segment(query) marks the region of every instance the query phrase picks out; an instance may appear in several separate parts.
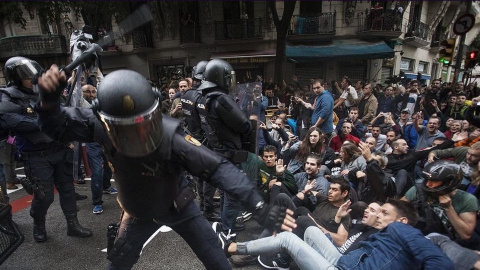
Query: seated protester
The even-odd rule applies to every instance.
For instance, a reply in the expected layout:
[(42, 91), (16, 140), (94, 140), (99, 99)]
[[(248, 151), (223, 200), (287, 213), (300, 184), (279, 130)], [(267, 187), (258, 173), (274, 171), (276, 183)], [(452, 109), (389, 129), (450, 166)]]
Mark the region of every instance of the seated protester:
[(409, 109), (404, 108), (406, 109), (401, 110), (400, 116), (395, 122), (400, 129), (400, 134), (402, 138), (404, 138), (405, 130), (405, 129), (409, 122), (410, 117), (410, 113)]
[[(455, 142), (451, 140), (448, 140), (443, 143), (432, 148), (417, 151), (410, 149), (404, 139), (398, 139), (391, 143), (393, 150), (392, 154), (387, 155), (388, 159), (387, 169), (391, 170), (391, 173), (394, 175), (397, 188), (397, 191), (401, 189), (403, 191), (398, 195), (402, 196), (413, 182), (415, 178), (414, 172), (417, 161), (421, 160), (428, 156), (430, 160), (429, 154), (433, 151), (437, 149), (445, 149), (451, 147)], [(456, 135), (453, 139), (458, 140)]]
[[(479, 141), (480, 141), (480, 128), (472, 125), (468, 131), (467, 132), (467, 137), (464, 139), (455, 143), (455, 147), (466, 146), (470, 146)], [(466, 131), (462, 131), (463, 134)]]
[(450, 148), (442, 150), (437, 150), (431, 151), (428, 155), (428, 162), (433, 163), (437, 159), (443, 159), (454, 158), (455, 163), (460, 165), (463, 175), (462, 186), (468, 185), (470, 182), (470, 177), (472, 176), (473, 172), (478, 171), (478, 163), (480, 160), (480, 142), (477, 142), (469, 147), (460, 147)]
[(423, 115), (419, 112), (413, 116), (413, 123), (418, 134), (418, 138), (417, 143), (414, 150), (419, 150), (427, 148), (431, 146), (434, 139), (440, 137), (445, 137), (445, 135), (440, 131), (438, 129), (441, 123), (440, 118), (431, 116), (428, 120), (427, 126), (422, 126), (423, 120)]
[(358, 118), (358, 108), (356, 107), (350, 107), (349, 113), (347, 118), (340, 119), (336, 126), (336, 133), (339, 134), (341, 133), (341, 129), (345, 121), (349, 121), (353, 124), (351, 134), (352, 135), (360, 139), (362, 139), (364, 136), (366, 128)]
[(403, 137), (402, 137), (407, 143), (409, 148), (411, 149), (415, 149), (418, 140), (418, 136), (419, 136), (415, 128), (415, 126), (412, 121), (412, 123), (406, 125), (404, 131)]
[(276, 197), (280, 193), (287, 193), (290, 197), (297, 192), (298, 188), (297, 188), (293, 174), (286, 170), (282, 159), (277, 159), (277, 149), (271, 145), (266, 145), (263, 150), (262, 157), (263, 161), (258, 159), (260, 179), (261, 181), (259, 189), (263, 194), (266, 201), (270, 201), (271, 199)]
[(478, 106), (478, 105), (480, 101), (480, 96), (477, 97), (473, 98), (471, 103), (470, 107), (465, 110), (464, 118), (466, 121), (467, 119), (470, 124), (475, 126), (480, 127), (480, 106)]
[(389, 198), (397, 197), (397, 190), (391, 174), (388, 174), (384, 171), (388, 162), (387, 157), (383, 154), (380, 153), (372, 154), (369, 147), (366, 143), (361, 143), (359, 147), (367, 163), (365, 171), (355, 170), (351, 170), (349, 173), (349, 180), (356, 188), (359, 200), (368, 203), (377, 201), (384, 202)]
[(466, 95), (464, 92), (460, 92), (456, 94), (455, 93), (456, 99), (455, 106), (451, 107), (450, 109), (447, 113), (447, 117), (451, 117), (455, 119), (456, 120), (461, 120), (465, 119), (465, 114), (466, 110), (470, 107), (466, 104)]
[(325, 145), (325, 139), (321, 130), (317, 127), (311, 127), (308, 131), (303, 141), (296, 141), (296, 137), (290, 137), (289, 141), (285, 145), (281, 150), (281, 154), (284, 159), (289, 160), (287, 168), (288, 171), (294, 174), (303, 171), (305, 161), (309, 154), (314, 153), (319, 154), (322, 159), (322, 166), (331, 163), (335, 159), (335, 155), (334, 151)]
[(329, 144), (330, 148), (334, 150), (336, 153), (340, 152), (340, 149), (344, 141), (349, 140), (353, 141), (357, 146), (360, 142), (360, 139), (356, 137), (351, 134), (353, 124), (350, 121), (346, 120), (348, 121), (344, 121), (341, 129), (341, 133), (331, 139)]
[(377, 152), (376, 149), (376, 139), (373, 137), (369, 137), (365, 139), (365, 143), (369, 145), (368, 146), (370, 150), (372, 153), (376, 153)]
[[(359, 247), (342, 255), (325, 234), (322, 234), (320, 228), (312, 226), (305, 231), (305, 241), (289, 232), (283, 232), (278, 235), (241, 243), (234, 243), (224, 235), (219, 234), (219, 241), (228, 256), (235, 254), (268, 255), (282, 251), (287, 252), (296, 263), (300, 269), (316, 270), (331, 269), (438, 269), (451, 270), (455, 269), (451, 260), (436, 246), (426, 238), (416, 229), (412, 227), (417, 222), (418, 214), (413, 206), (409, 203), (396, 200), (390, 200), (382, 206), (377, 216), (375, 227), (380, 231), (369, 236), (367, 240), (359, 242)], [(270, 268), (287, 269), (289, 264), (276, 265), (272, 263)]]
[(386, 139), (387, 141), (386, 135), (385, 135), (381, 133), (381, 129), (379, 125), (372, 125), (372, 129), (371, 133), (366, 133), (365, 137), (373, 137), (376, 139), (377, 143), (375, 150), (380, 152), (386, 143)]
[(400, 133), (400, 128), (393, 119), (393, 114), (389, 113), (385, 113), (387, 114), (384, 114), (384, 122), (379, 125), (381, 130), (382, 135), (383, 134), (386, 134), (387, 132), (392, 130), (396, 132), (396, 133)]
[[(267, 145), (272, 145), (276, 147), (277, 149), (277, 155), (280, 155), (280, 150), (282, 146), (280, 142), (273, 140), (268, 132), (267, 126), (262, 122), (258, 120), (258, 115), (252, 113), (249, 118), (251, 120), (256, 120), (259, 126), (258, 125), (257, 138), (257, 142), (258, 152), (263, 152), (263, 148)], [(280, 135), (282, 139), (286, 141), (288, 137), (287, 133), (283, 130), (277, 130)]]
[[(430, 217), (423, 220), (424, 224), (418, 224), (424, 228), (423, 233), (431, 233), (425, 229), (429, 228), (436, 232), (448, 235), (453, 239), (467, 240), (471, 238), (476, 224), (476, 215), (479, 208), (477, 200), (474, 196), (462, 190), (457, 189), (462, 179), (462, 171), (459, 165), (454, 162), (441, 160), (428, 165), (423, 171), (424, 180), (422, 184), (418, 184), (408, 190), (402, 200), (413, 202), (419, 200), (424, 206), (427, 205), (436, 213), (441, 222), (437, 222), (439, 226), (432, 226), (436, 220)], [(475, 250), (480, 248), (476, 242)]]
[(392, 142), (396, 140), (398, 136), (396, 131), (395, 133), (394, 129), (386, 132), (387, 141), (383, 148), (382, 148), (381, 152), (387, 154), (387, 155), (392, 153), (393, 152), (393, 148), (391, 146)]
[(321, 158), (316, 154), (310, 154), (307, 158), (305, 165), (305, 172), (300, 172), (294, 175), (295, 182), (298, 188), (298, 192), (302, 192), (307, 184), (316, 181), (313, 187), (312, 191), (314, 196), (318, 192), (327, 195), (329, 186), (330, 184), (326, 178), (319, 174), (321, 166)]
[(269, 131), (270, 137), (274, 140), (278, 142), (282, 145), (288, 141), (288, 136), (286, 136), (286, 139), (279, 133), (283, 131), (284, 134), (286, 134), (286, 131), (285, 124), (284, 120), (280, 118), (276, 118), (271, 124), (271, 130)]
[(444, 134), (447, 139), (451, 139), (451, 138), (455, 133), (460, 132), (462, 131), (463, 125), (461, 120), (453, 120), (453, 121), (450, 125), (450, 127)]
[(337, 165), (341, 164), (340, 165), (340, 171), (338, 175), (336, 175), (332, 172), (331, 178), (342, 178), (348, 181), (348, 175), (351, 170), (357, 170), (363, 171), (366, 167), (366, 162), (359, 149), (355, 144), (351, 143), (344, 143), (341, 148), (339, 156), (341, 157), (333, 162)]
[(469, 131), (471, 127), (470, 124), (468, 120), (462, 120), (462, 132), (467, 131), (467, 132)]

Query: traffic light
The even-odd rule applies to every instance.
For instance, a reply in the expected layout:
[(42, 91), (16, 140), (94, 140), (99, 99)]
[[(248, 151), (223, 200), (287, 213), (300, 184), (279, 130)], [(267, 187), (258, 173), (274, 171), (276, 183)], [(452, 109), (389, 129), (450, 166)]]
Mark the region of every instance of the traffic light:
[(470, 50), (472, 51), (468, 51), (465, 58), (465, 69), (470, 69), (475, 67), (477, 63), (480, 52), (479, 50)]
[(439, 45), (444, 47), (439, 53), (439, 62), (443, 63), (445, 65), (449, 65), (452, 63), (454, 51), (456, 40), (455, 38), (452, 38), (444, 40)]

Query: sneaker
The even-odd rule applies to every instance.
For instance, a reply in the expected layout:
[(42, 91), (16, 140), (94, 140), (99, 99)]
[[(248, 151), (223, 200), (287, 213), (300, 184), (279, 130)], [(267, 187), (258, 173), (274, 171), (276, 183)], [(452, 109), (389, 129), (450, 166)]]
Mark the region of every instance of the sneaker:
[(232, 255), (229, 259), (230, 262), (234, 265), (238, 267), (246, 266), (249, 265), (254, 265), (258, 264), (257, 258), (256, 256), (248, 255)]
[(106, 189), (103, 190), (104, 195), (105, 194), (112, 194), (110, 195), (116, 194), (118, 193), (117, 189), (116, 189), (112, 187), (111, 187), (107, 189)]
[(93, 212), (95, 214), (101, 214), (103, 211), (103, 205), (94, 205)]
[(235, 224), (233, 231), (235, 232), (239, 232), (245, 230), (245, 223), (241, 222), (238, 222), (238, 220)]
[(224, 251), (224, 252), (228, 259), (231, 256), (228, 251), (228, 249), (229, 245), (233, 242), (236, 235), (234, 234), (227, 233), (229, 234), (227, 234), (223, 232), (219, 232), (221, 233), (217, 233), (218, 239), (218, 241), (221, 247)]
[(13, 183), (9, 181), (7, 181), (6, 186), (7, 189), (9, 190), (13, 190), (18, 189), (18, 186), (17, 186)]
[(223, 227), (221, 222), (214, 222), (212, 225), (212, 230), (213, 228), (214, 232), (218, 234), (218, 233), (223, 232)]
[(276, 254), (267, 256), (258, 256), (258, 262), (265, 268), (270, 269), (285, 270), (289, 270), (290, 262), (287, 262), (280, 257), (280, 254)]
[(239, 222), (245, 222), (251, 219), (252, 215), (252, 213), (250, 212), (245, 211), (243, 212), (237, 217), (236, 221)]

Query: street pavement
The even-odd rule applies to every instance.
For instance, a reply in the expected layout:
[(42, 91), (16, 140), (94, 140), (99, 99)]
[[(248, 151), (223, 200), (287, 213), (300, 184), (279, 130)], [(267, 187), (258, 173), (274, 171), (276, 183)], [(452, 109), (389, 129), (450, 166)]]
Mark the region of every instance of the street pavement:
[[(109, 263), (106, 258), (107, 236), (107, 225), (120, 220), (121, 210), (116, 200), (116, 195), (103, 194), (104, 212), (100, 214), (93, 214), (92, 209), (90, 183), (87, 179), (86, 184), (76, 185), (76, 190), (79, 194), (87, 195), (88, 199), (77, 202), (79, 220), (82, 225), (93, 230), (93, 236), (88, 238), (69, 237), (66, 233), (66, 222), (60, 207), (58, 194), (55, 195), (55, 200), (49, 209), (46, 220), (48, 240), (42, 243), (35, 242), (32, 235), (33, 221), (29, 214), (31, 198), (23, 189), (9, 191), (10, 201), (13, 207), (13, 220), (18, 224), (20, 231), (24, 234), (25, 239), (21, 246), (1, 265), (0, 269), (9, 270), (49, 269), (106, 269)], [(205, 269), (201, 263), (182, 238), (174, 232), (159, 232), (152, 241), (147, 244), (138, 262), (133, 269), (176, 269), (180, 270), (187, 269)], [(244, 241), (254, 239), (260, 234), (261, 228), (255, 220), (252, 219), (246, 222), (246, 229), (238, 234), (238, 241)], [(264, 269), (259, 264), (242, 267), (240, 269)]]

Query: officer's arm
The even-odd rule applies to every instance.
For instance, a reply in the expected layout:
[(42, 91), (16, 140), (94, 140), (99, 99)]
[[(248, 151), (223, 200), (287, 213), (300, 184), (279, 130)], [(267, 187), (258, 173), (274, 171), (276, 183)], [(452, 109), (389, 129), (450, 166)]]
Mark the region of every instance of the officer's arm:
[(280, 231), (280, 229), (290, 231), (296, 226), (294, 219), (289, 215), (293, 215), (293, 211), (284, 208), (279, 206), (269, 206), (264, 203), (262, 197), (251, 180), (235, 166), (224, 158), (219, 156), (210, 150), (187, 137), (183, 137), (180, 133), (176, 133), (172, 141), (172, 151), (179, 159), (183, 167), (195, 176), (201, 176), (211, 184), (226, 192), (244, 205), (248, 209), (254, 211), (254, 217), (260, 224), (270, 229)]
[(14, 113), (7, 113), (0, 116), (0, 126), (4, 129), (13, 131), (15, 133), (19, 133), (39, 131), (39, 128), (37, 124), (37, 119), (26, 117), (20, 114)]
[(59, 141), (68, 142), (73, 141), (90, 142), (94, 141), (93, 137), (96, 123), (98, 120), (94, 115), (92, 110), (87, 108), (61, 107), (53, 108), (45, 110), (46, 109), (40, 109), (37, 105), (38, 124), (41, 131), (46, 133), (51, 137)]
[(213, 105), (214, 106), (214, 110), (217, 114), (230, 129), (241, 134), (246, 134), (250, 132), (251, 126), (250, 121), (246, 117), (244, 113), (240, 110), (235, 102), (231, 99), (222, 95), (218, 97), (216, 101)]
[(255, 184), (247, 178), (247, 176), (231, 163), (195, 141), (189, 137), (185, 137), (180, 134), (175, 134), (172, 144), (172, 151), (178, 156), (183, 167), (193, 175), (201, 177), (214, 186), (228, 193), (251, 209), (255, 209), (256, 205), (263, 200), (261, 196), (257, 191)]

